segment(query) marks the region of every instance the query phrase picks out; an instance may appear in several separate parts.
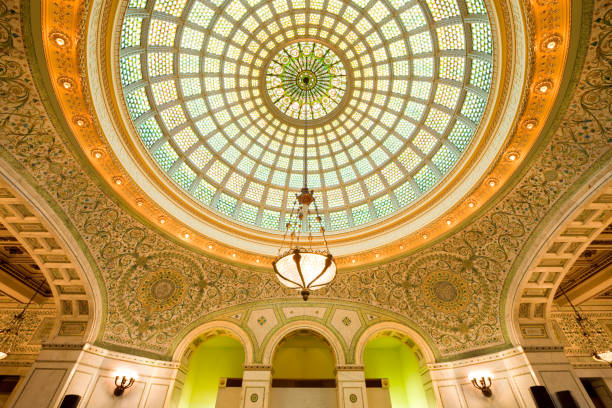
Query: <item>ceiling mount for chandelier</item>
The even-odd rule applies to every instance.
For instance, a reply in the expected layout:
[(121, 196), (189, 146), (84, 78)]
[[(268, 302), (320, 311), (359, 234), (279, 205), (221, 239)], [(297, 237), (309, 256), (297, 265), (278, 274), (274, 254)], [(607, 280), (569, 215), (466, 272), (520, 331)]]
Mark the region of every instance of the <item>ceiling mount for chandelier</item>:
[(14, 349), (20, 340), (20, 332), (26, 316), (26, 312), (29, 308), (43, 286), (45, 282), (44, 278), (35, 290), (34, 290), (32, 295), (21, 311), (13, 316), (13, 318), (9, 323), (7, 327), (0, 329), (0, 360), (6, 358)]
[[(612, 349), (608, 347), (601, 348), (599, 344), (596, 344), (592, 337), (592, 333), (590, 333), (587, 324), (587, 318), (581, 315), (568, 296), (563, 287), (559, 288), (573, 310), (576, 322), (582, 333), (581, 333), (591, 348), (591, 354), (594, 360), (600, 362), (609, 364), (612, 368)], [(601, 335), (603, 333), (597, 332), (593, 334)]]
[[(289, 288), (299, 290), (305, 302), (313, 290), (320, 289), (328, 285), (336, 278), (336, 265), (325, 238), (325, 229), (318, 208), (314, 194), (314, 190), (308, 189), (307, 176), (307, 133), (308, 115), (313, 115), (313, 106), (308, 103), (319, 79), (311, 64), (304, 60), (297, 67), (293, 80), (295, 86), (304, 91), (305, 102), (299, 106), (298, 117), (304, 115), (305, 123), (303, 169), (303, 175), (304, 185), (293, 204), (293, 208), (285, 225), (285, 232), (278, 256), (272, 263), (276, 276), (283, 285)], [(313, 238), (312, 232), (317, 226), (325, 244), (325, 249), (315, 249), (312, 244)], [(304, 242), (303, 235), (306, 235), (307, 242)]]

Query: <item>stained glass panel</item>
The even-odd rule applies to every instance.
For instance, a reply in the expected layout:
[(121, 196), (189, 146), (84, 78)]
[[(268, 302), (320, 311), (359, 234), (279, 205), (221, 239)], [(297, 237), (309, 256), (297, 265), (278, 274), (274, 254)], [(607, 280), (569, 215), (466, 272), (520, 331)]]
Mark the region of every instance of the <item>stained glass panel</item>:
[(357, 227), (402, 210), (435, 186), (452, 169), (471, 142), (485, 110), (494, 75), (492, 34), (484, 0), (369, 0), (351, 1), (327, 0), (262, 1), (256, 0), (149, 0), (131, 0), (121, 25), (119, 78), (124, 90), (125, 104), (141, 140), (159, 166), (186, 192), (221, 214), (247, 224), (281, 231), (293, 198), (302, 185), (304, 120), (308, 119), (308, 186), (315, 189), (327, 228), (332, 232)]

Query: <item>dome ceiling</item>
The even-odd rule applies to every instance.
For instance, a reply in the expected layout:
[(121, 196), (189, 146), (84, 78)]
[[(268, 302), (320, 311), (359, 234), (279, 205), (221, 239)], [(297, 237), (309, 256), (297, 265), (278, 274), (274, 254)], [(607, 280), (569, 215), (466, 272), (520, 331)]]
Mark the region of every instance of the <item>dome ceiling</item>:
[[(493, 72), (493, 43), (487, 11), (482, 0), (377, 1), (291, 1), (131, 0), (123, 17), (119, 42), (119, 72), (125, 103), (140, 142), (167, 176), (195, 200), (217, 213), (249, 226), (280, 232), (303, 180), (304, 121), (308, 120), (308, 184), (315, 192), (328, 231), (346, 231), (382, 219), (409, 207), (441, 181), (451, 171), (472, 140), (487, 105)], [(309, 76), (308, 90), (301, 79)]]

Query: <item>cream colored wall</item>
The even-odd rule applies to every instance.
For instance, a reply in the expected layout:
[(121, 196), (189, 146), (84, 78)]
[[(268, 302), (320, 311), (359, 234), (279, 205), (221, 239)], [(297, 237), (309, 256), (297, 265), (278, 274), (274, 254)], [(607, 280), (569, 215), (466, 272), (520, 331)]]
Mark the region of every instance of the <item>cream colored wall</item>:
[[(65, 394), (76, 394), (83, 397), (79, 408), (159, 408), (176, 406), (177, 399), (172, 400), (170, 390), (185, 380), (177, 362), (160, 361), (113, 352), (88, 345), (80, 349), (66, 345), (47, 345), (43, 349), (29, 374), (23, 379), (9, 402), (8, 407), (27, 408), (57, 407)], [(554, 398), (557, 391), (570, 390), (580, 407), (593, 407), (580, 382), (580, 377), (601, 377), (612, 389), (612, 368), (595, 367), (592, 362), (584, 362), (584, 367), (574, 368), (560, 348), (527, 349), (517, 347), (502, 352), (446, 363), (429, 363), (420, 372), (430, 406), (469, 408), (488, 407), (512, 408), (517, 407), (536, 408), (529, 387), (533, 385), (545, 385)], [(243, 387), (239, 389), (228, 389), (218, 392), (225, 402), (217, 407), (272, 408), (283, 406), (293, 392), (292, 401), (305, 399), (295, 397), (304, 390), (271, 389), (272, 366), (246, 365), (243, 374)], [(372, 395), (372, 391), (365, 388), (365, 377), (362, 365), (336, 366), (337, 388), (309, 392), (310, 408), (318, 405), (342, 408), (385, 408), (378, 402), (368, 403), (368, 394)], [(138, 381), (120, 397), (113, 396), (115, 369), (124, 368), (138, 373)], [(493, 374), (492, 395), (489, 399), (472, 386), (468, 379), (469, 373), (475, 370), (487, 370)], [(357, 396), (357, 401), (353, 403), (351, 395)], [(333, 402), (328, 396), (334, 395)]]
[[(558, 391), (569, 390), (580, 407), (594, 407), (580, 382), (579, 376), (591, 376), (608, 378), (608, 384), (611, 384), (612, 369), (601, 368), (589, 373), (583, 370), (575, 370), (560, 348), (524, 351), (520, 346), (503, 352), (447, 363), (429, 365), (429, 373), (432, 379), (432, 384), (439, 401), (439, 406), (450, 407), (498, 407), (511, 408), (518, 407), (535, 408), (536, 406), (529, 388), (535, 385), (545, 385), (554, 401)], [(469, 372), (485, 370), (493, 373), (492, 388), (492, 396), (487, 398), (468, 381)]]
[(270, 408), (337, 408), (336, 397), (337, 393), (335, 388), (271, 388)]
[[(525, 407), (535, 407), (532, 397), (528, 395), (530, 386), (537, 384), (529, 365), (523, 353), (518, 348), (509, 351), (456, 362), (430, 365), (429, 370), (432, 379), (433, 387), (439, 401), (439, 406), (450, 407), (502, 407), (506, 408)], [(469, 382), (468, 377), (469, 373), (478, 370), (485, 370), (491, 372), (494, 376), (491, 389), (493, 393), (491, 397), (486, 397)]]
[(390, 395), (388, 388), (368, 388), (366, 390), (369, 407), (384, 408), (390, 408), (392, 407)]
[[(82, 397), (79, 407), (96, 408), (161, 408), (167, 405), (170, 389), (177, 371), (177, 364), (169, 362), (136, 357), (121, 353), (110, 352), (100, 348), (87, 345), (82, 348), (62, 346), (42, 350), (32, 369), (13, 394), (8, 404), (11, 408), (56, 408), (66, 394), (76, 394)], [(121, 397), (114, 396), (114, 372), (119, 369), (129, 370), (137, 373), (138, 379), (131, 388), (127, 389)]]
[(230, 388), (219, 388), (216, 399), (215, 408), (240, 408), (241, 392), (241, 388), (237, 387), (232, 387)]

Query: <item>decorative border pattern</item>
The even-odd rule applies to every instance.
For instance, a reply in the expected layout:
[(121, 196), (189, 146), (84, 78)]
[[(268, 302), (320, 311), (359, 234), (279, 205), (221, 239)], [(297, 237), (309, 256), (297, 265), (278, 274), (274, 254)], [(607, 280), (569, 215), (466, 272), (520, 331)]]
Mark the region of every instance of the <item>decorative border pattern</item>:
[(57, 313), (53, 328), (50, 334), (52, 338), (85, 338), (91, 325), (91, 299), (83, 273), (74, 262), (58, 238), (37, 215), (30, 205), (10, 188), (4, 181), (0, 178), (0, 222), (24, 247), (38, 266), (49, 284), (52, 291)]
[[(253, 307), (255, 300), (268, 304), (274, 299), (285, 299), (296, 294), (283, 290), (270, 273), (216, 261), (150, 228), (113, 201), (117, 196), (82, 170), (89, 167), (70, 151), (71, 138), (46, 110), (54, 107), (52, 99), (44, 104), (30, 74), (19, 19), (21, 8), (32, 5), (11, 1), (0, 3), (0, 24), (9, 34), (10, 42), (0, 44), (0, 64), (11, 68), (2, 72), (5, 89), (12, 89), (0, 107), (0, 130), (5, 136), (0, 142), (0, 155), (29, 183), (35, 186), (72, 228), (97, 271), (107, 297), (104, 325), (99, 336), (99, 345), (143, 355), (168, 356), (175, 340), (183, 335), (185, 328), (212, 314)], [(607, 101), (608, 85), (589, 81), (590, 76), (601, 69), (600, 58), (610, 58), (598, 48), (598, 38), (608, 27), (611, 13), (602, 7), (594, 11), (593, 32), (586, 48), (587, 62), (575, 93), (567, 93), (574, 100), (561, 118), (561, 126), (541, 138), (540, 149), (521, 170), (521, 177), (502, 200), (490, 203), (487, 211), (455, 233), (413, 255), (364, 270), (342, 270), (335, 284), (312, 299), (330, 298), (329, 302), (340, 304), (355, 302), (361, 309), (371, 307), (387, 310), (399, 320), (423, 333), (423, 337), (430, 340), (438, 361), (458, 358), (467, 354), (487, 353), (509, 346), (508, 338), (503, 328), (502, 290), (518, 254), (543, 218), (562, 201), (568, 201), (577, 185), (587, 183), (591, 174), (610, 164), (610, 103), (593, 101)], [(458, 275), (475, 292), (482, 292), (464, 309), (441, 308), (434, 302), (419, 302), (423, 268), (448, 269), (448, 261), (461, 264)], [(160, 310), (144, 305), (133, 288), (160, 265), (164, 258), (182, 260), (168, 271), (182, 276), (185, 287), (184, 295), (171, 310)], [(556, 10), (541, 6), (553, 26), (560, 20)], [(86, 116), (74, 116), (77, 126), (90, 124)], [(72, 12), (53, 2), (59, 16)], [(447, 286), (438, 301), (452, 298)], [(67, 36), (64, 44), (74, 44), (78, 39)], [(76, 138), (88, 138), (89, 134), (79, 131)], [(539, 97), (538, 107), (546, 106), (545, 100)], [(69, 60), (63, 57), (67, 69), (72, 67)], [(44, 79), (37, 78), (44, 93)], [(438, 315), (433, 326), (430, 316)], [(558, 13), (570, 12), (568, 7)]]
[[(569, 46), (569, 27), (569, 2), (565, 0), (544, 5), (537, 3), (531, 4), (530, 26), (532, 39), (537, 45), (527, 61), (534, 67), (522, 104), (524, 111), (514, 127), (514, 132), (508, 136), (507, 148), (478, 188), (462, 201), (453, 211), (417, 232), (374, 251), (337, 257), (338, 267), (345, 268), (375, 264), (427, 245), (432, 239), (446, 235), (454, 227), (472, 216), (478, 208), (497, 194), (518, 168), (538, 139), (543, 128), (544, 121), (536, 118), (546, 118), (551, 111), (557, 97)], [(271, 257), (239, 250), (194, 233), (189, 226), (179, 222), (143, 194), (107, 148), (105, 140), (97, 125), (90, 101), (91, 92), (108, 92), (113, 86), (103, 89), (89, 89), (87, 82), (83, 81), (77, 86), (66, 89), (61, 83), (52, 78), (53, 89), (66, 117), (75, 119), (69, 125), (83, 151), (114, 192), (132, 206), (131, 209), (147, 219), (151, 225), (161, 229), (188, 244), (222, 259), (253, 266), (268, 265), (273, 261)], [(50, 40), (61, 33), (69, 37), (80, 36), (87, 22), (79, 13), (82, 6), (77, 3), (51, 2), (43, 11), (43, 44), (51, 78), (62, 76), (73, 78), (84, 78), (86, 66), (78, 63), (83, 59), (85, 44), (69, 40), (70, 46), (58, 46)], [(243, 229), (235, 232), (241, 236), (248, 236), (256, 240), (262, 240), (262, 233)], [(553, 35), (560, 40), (552, 49), (541, 46), (540, 41)], [(346, 239), (366, 239), (371, 235), (382, 231), (370, 231), (357, 237), (353, 232)], [(109, 10), (96, 10), (95, 14), (100, 13), (108, 19)], [(503, 23), (508, 15), (499, 16), (499, 23)], [(549, 85), (546, 92), (540, 92), (544, 83)], [(173, 192), (167, 191), (168, 196), (176, 196)], [(161, 180), (157, 180), (158, 184), (166, 184)], [(393, 226), (403, 223), (397, 220)], [(209, 220), (216, 225), (219, 221)], [(112, 60), (106, 57), (106, 64)], [(509, 29), (504, 29), (509, 36)]]

